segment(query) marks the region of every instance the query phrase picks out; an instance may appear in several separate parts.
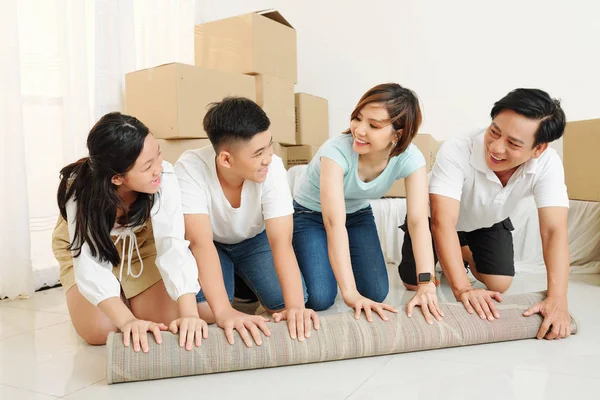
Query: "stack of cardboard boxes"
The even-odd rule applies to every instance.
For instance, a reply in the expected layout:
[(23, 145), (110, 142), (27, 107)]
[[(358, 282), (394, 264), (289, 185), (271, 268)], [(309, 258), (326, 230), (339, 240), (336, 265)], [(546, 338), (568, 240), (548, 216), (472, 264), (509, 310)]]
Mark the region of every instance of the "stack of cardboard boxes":
[(285, 147), (287, 162), (287, 168), (297, 165), (308, 164), (316, 153), (319, 148), (329, 137), (329, 125), (328, 104), (327, 100), (322, 98), (303, 93), (296, 93), (295, 98), (295, 136), (297, 145)]
[(142, 120), (160, 141), (164, 158), (173, 164), (185, 150), (210, 145), (203, 127), (203, 119), (209, 103), (221, 101), (226, 96), (245, 97), (257, 102), (265, 111), (270, 119), (275, 151), (288, 166), (308, 163), (316, 150), (329, 136), (327, 100), (301, 93), (294, 93), (294, 86), (297, 81), (296, 31), (281, 14), (273, 10), (268, 10), (201, 24), (195, 27), (195, 66), (173, 63), (134, 72), (126, 75), (126, 112)]
[[(164, 159), (174, 164), (185, 150), (211, 145), (203, 128), (203, 120), (209, 103), (221, 101), (226, 96), (245, 97), (257, 102), (266, 112), (271, 122), (270, 130), (274, 141), (274, 152), (282, 158), (287, 168), (297, 165), (308, 164), (322, 144), (329, 138), (328, 103), (326, 99), (303, 93), (294, 93), (294, 87), (297, 82), (297, 59), (296, 32), (292, 25), (277, 11), (267, 10), (201, 24), (195, 26), (195, 65), (171, 63), (126, 74), (126, 112), (138, 118), (146, 124), (160, 143)], [(423, 134), (417, 136), (414, 141), (426, 157), (428, 171), (432, 168), (438, 144), (432, 136)], [(385, 196), (389, 197), (405, 197), (404, 181), (398, 181)]]
[(177, 63), (173, 63), (126, 74), (126, 101), (127, 113), (136, 117), (146, 124), (160, 143), (164, 159), (174, 164), (184, 150), (202, 147), (210, 144), (203, 128), (203, 121), (207, 105), (228, 95), (236, 95), (255, 99), (254, 79), (249, 76), (222, 71), (213, 70)]

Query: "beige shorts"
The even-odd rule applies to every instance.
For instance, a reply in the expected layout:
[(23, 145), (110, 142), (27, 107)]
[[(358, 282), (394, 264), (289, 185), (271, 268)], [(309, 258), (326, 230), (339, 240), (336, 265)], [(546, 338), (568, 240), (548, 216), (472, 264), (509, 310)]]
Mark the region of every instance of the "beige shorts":
[[(162, 278), (156, 265), (156, 250), (151, 221), (149, 220), (136, 234), (140, 255), (143, 261), (144, 267), (142, 275), (137, 278), (130, 276), (124, 277), (120, 283), (124, 294), (127, 299), (134, 297), (159, 282)], [(59, 217), (52, 238), (52, 246), (55, 257), (58, 261), (60, 266), (60, 281), (66, 293), (69, 289), (75, 285), (72, 254), (68, 247), (70, 243), (67, 223), (60, 215)], [(136, 275), (140, 272), (140, 261), (135, 248), (131, 264), (131, 272)], [(119, 274), (120, 266), (118, 265), (113, 267), (112, 272), (118, 280)], [(120, 245), (116, 245), (120, 258), (122, 249)], [(124, 275), (126, 275), (127, 261), (125, 259), (124, 271)]]

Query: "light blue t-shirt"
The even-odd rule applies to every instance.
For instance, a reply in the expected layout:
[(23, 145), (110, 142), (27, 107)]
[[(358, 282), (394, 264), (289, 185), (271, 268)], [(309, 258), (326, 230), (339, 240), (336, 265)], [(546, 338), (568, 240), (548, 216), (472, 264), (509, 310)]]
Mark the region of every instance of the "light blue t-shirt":
[(296, 191), (294, 198), (299, 204), (311, 210), (321, 212), (320, 191), (320, 180), (321, 158), (325, 157), (332, 160), (343, 168), (343, 186), (346, 209), (346, 213), (353, 213), (368, 206), (371, 199), (377, 199), (383, 196), (390, 188), (395, 180), (407, 177), (421, 167), (426, 165), (424, 157), (421, 152), (414, 144), (410, 144), (402, 154), (392, 157), (383, 172), (371, 182), (363, 182), (358, 175), (358, 154), (352, 150), (353, 138), (352, 134), (342, 134), (325, 142), (318, 151), (307, 168), (306, 175)]

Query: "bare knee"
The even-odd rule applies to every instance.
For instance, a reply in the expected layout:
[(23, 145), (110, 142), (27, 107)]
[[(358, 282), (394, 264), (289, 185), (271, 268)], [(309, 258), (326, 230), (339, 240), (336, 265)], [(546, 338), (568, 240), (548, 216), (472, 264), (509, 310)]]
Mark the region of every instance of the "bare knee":
[(207, 302), (203, 302), (197, 304), (199, 316), (202, 319), (208, 324), (212, 324), (216, 322), (216, 318), (210, 307)]
[[(74, 306), (72, 311), (70, 308), (70, 314), (73, 326), (78, 335), (90, 345), (104, 345), (106, 344), (109, 333), (118, 331), (117, 326), (98, 308), (91, 305), (91, 302), (89, 306), (94, 308), (90, 310), (83, 310), (89, 307), (86, 305), (80, 308)], [(88, 313), (84, 311), (92, 311)]]
[(78, 335), (90, 345), (98, 346), (106, 344), (108, 336), (111, 332), (117, 332), (118, 328), (116, 326), (112, 326), (107, 326), (84, 327), (78, 326), (80, 327), (75, 326), (75, 329)]
[(488, 290), (495, 291), (500, 293), (504, 293), (508, 290), (512, 283), (513, 277), (509, 276), (492, 276), (488, 275), (480, 274), (481, 280), (486, 286)]
[(405, 288), (410, 291), (415, 291), (417, 290), (417, 286), (415, 285), (407, 284), (406, 282), (402, 282)]
[(474, 260), (473, 255), (469, 247), (470, 246), (461, 246), (461, 252), (463, 260), (463, 261), (467, 262), (470, 268), (474, 268), (475, 264)]
[(144, 320), (162, 323), (168, 326), (171, 322), (179, 317), (179, 312), (177, 302), (170, 298), (162, 280), (156, 283), (137, 295), (129, 299), (130, 306), (131, 310), (135, 317)]
[(119, 330), (114, 323), (97, 307), (96, 307), (81, 295), (77, 287), (74, 286), (68, 290), (66, 295), (67, 305), (73, 326), (78, 335), (90, 345), (102, 345), (106, 344), (109, 333)]

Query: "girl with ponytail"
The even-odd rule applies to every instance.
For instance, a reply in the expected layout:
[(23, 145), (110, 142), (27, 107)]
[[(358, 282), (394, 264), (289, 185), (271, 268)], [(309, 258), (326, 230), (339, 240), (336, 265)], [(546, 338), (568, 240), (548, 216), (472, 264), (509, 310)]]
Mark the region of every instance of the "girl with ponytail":
[(162, 160), (159, 145), (146, 126), (134, 117), (115, 112), (103, 116), (91, 130), (87, 138), (88, 156), (63, 168), (57, 196), (60, 215), (53, 234), (53, 251), (60, 265), (60, 279), (65, 290), (69, 312), (77, 333), (90, 344), (98, 345), (105, 344), (109, 332), (119, 330), (123, 333), (124, 343), (127, 347), (132, 340), (134, 351), (148, 351), (147, 332), (152, 332), (157, 342), (161, 342), (160, 331), (169, 329), (174, 333), (180, 332), (180, 344), (190, 350), (194, 342), (198, 346), (208, 333), (206, 323), (199, 318), (195, 297), (200, 288), (198, 283), (196, 262), (185, 239), (180, 189), (171, 164)]

